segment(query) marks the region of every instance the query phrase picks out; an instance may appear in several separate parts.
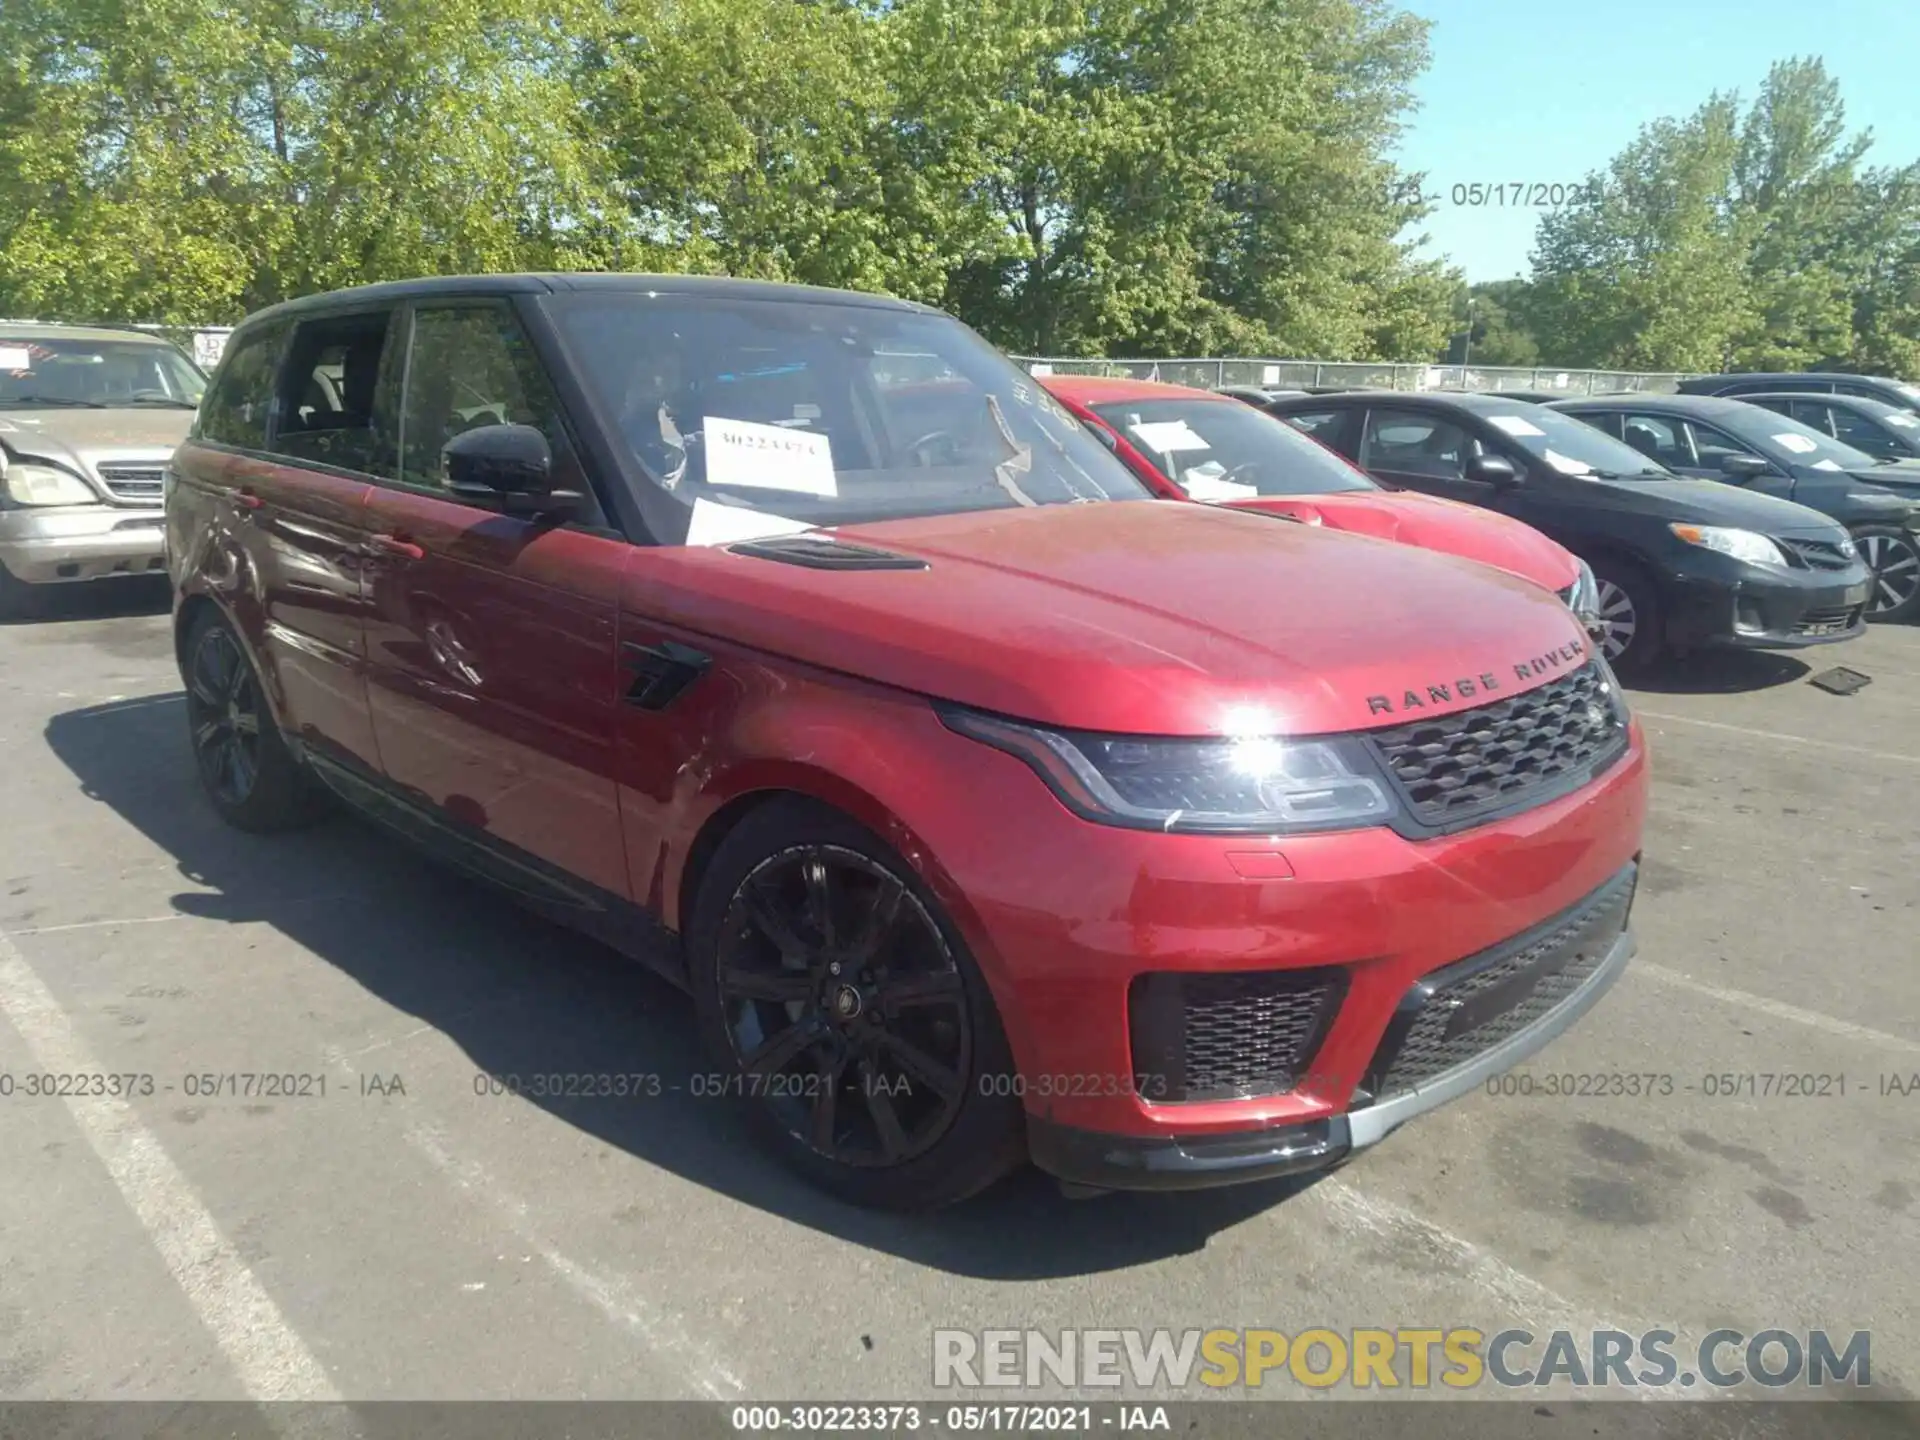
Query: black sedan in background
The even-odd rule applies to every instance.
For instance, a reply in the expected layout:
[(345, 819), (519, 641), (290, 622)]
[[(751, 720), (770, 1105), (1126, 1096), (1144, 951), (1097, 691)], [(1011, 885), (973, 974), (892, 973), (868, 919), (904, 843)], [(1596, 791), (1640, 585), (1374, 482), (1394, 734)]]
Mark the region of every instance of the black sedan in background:
[(1839, 372), (1753, 372), (1693, 377), (1679, 382), (1677, 389), (1682, 394), (1708, 396), (1743, 397), (1750, 394), (1792, 392), (1860, 396), (1920, 412), (1920, 387), (1896, 379)]
[(1812, 395), (1782, 392), (1738, 396), (1740, 400), (1787, 416), (1879, 460), (1920, 458), (1920, 413), (1864, 397), (1833, 395)]
[(1785, 500), (1714, 482), (1679, 478), (1622, 443), (1556, 409), (1491, 396), (1452, 393), (1349, 392), (1276, 401), (1268, 410), (1344, 455), (1388, 488), (1409, 489), (1498, 510), (1534, 526), (1588, 562), (1598, 579), (1607, 655), (1622, 669), (1643, 668), (1665, 652), (1719, 645), (1785, 649), (1847, 639), (1861, 633), (1871, 577), (1845, 528), (1822, 514)]
[(1920, 461), (1881, 461), (1791, 418), (1743, 401), (1682, 395), (1633, 395), (1560, 402), (1551, 408), (1594, 425), (1666, 469), (1679, 474), (1726, 481), (1750, 491), (1788, 499), (1824, 513), (1847, 527), (1876, 581), (1867, 614), (1874, 619), (1903, 622), (1920, 611)]

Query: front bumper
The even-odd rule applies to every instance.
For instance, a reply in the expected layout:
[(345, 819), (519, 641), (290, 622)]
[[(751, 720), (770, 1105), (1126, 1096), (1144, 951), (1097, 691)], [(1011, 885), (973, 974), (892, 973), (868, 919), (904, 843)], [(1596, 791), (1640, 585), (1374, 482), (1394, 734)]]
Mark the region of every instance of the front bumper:
[(0, 564), (18, 580), (32, 585), (164, 573), (164, 510), (103, 505), (0, 510)]
[(1676, 581), (1667, 628), (1668, 642), (1679, 648), (1722, 646), (1759, 649), (1793, 649), (1848, 640), (1863, 634), (1871, 576), (1863, 565), (1842, 571), (1767, 573), (1758, 567), (1729, 563), (1726, 574), (1685, 576)]
[(1200, 1189), (1331, 1170), (1378, 1142), (1404, 1124), (1472, 1091), (1545, 1047), (1586, 1013), (1621, 975), (1638, 947), (1630, 928), (1616, 935), (1602, 960), (1571, 994), (1530, 1024), (1464, 1062), (1393, 1098), (1319, 1120), (1222, 1135), (1154, 1138), (1099, 1133), (1029, 1119), (1028, 1134), (1030, 1156), (1038, 1167), (1068, 1183), (1101, 1189)]

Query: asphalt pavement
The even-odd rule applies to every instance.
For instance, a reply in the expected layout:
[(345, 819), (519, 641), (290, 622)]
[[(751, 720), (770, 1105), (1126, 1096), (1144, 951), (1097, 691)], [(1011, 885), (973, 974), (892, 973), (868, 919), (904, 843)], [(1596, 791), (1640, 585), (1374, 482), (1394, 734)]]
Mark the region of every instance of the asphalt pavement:
[[(1870, 1331), (1876, 1395), (1920, 1390), (1920, 628), (1892, 628), (1801, 656), (1702, 656), (1636, 692), (1657, 775), (1633, 968), (1593, 1013), (1495, 1093), (1475, 1093), (1316, 1184), (1070, 1201), (1030, 1174), (957, 1211), (911, 1219), (852, 1210), (811, 1192), (753, 1146), (732, 1106), (670, 1085), (702, 1071), (683, 998), (630, 965), (347, 818), (271, 840), (229, 831), (200, 799), (191, 770), (163, 590), (63, 595), (52, 616), (0, 629), (0, 1074), (17, 1078), (0, 1103), (0, 1397), (15, 1399), (900, 1399), (930, 1395), (935, 1329), (1422, 1327)], [(494, 1093), (489, 1076), (585, 1073), (668, 1077), (644, 1098), (548, 1099)], [(134, 1094), (33, 1098), (18, 1080), (44, 1071), (128, 1075)], [(1868, 672), (1873, 684), (1845, 699), (1805, 683), (1833, 663)], [(1672, 1422), (1636, 1414), (1557, 1433), (1610, 1435)], [(284, 1076), (269, 1095), (228, 1088), (235, 1074)]]

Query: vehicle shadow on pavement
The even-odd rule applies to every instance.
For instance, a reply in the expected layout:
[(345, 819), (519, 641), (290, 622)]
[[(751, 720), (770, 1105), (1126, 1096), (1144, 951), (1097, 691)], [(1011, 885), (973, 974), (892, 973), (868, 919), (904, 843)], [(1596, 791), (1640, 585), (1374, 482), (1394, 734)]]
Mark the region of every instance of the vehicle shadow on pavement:
[(96, 582), (81, 582), (35, 587), (28, 613), (11, 616), (0, 614), (0, 625), (29, 626), (42, 623), (124, 617), (167, 613), (171, 603), (171, 589), (165, 575), (133, 577)]
[(343, 816), (300, 833), (260, 838), (225, 827), (200, 794), (186, 742), (183, 697), (175, 693), (76, 709), (52, 717), (44, 736), (90, 800), (106, 805), (172, 856), (191, 890), (172, 897), (176, 911), (206, 920), (268, 924), (389, 1004), (448, 1036), (484, 1075), (658, 1074), (666, 1083), (658, 1099), (480, 1098), (464, 1074), (455, 1092), (408, 1095), (457, 1123), (465, 1106), (537, 1105), (603, 1143), (725, 1195), (841, 1239), (958, 1275), (999, 1280), (1038, 1279), (1122, 1269), (1205, 1248), (1210, 1237), (1307, 1188), (1310, 1178), (1181, 1194), (1112, 1195), (1071, 1201), (1039, 1173), (1027, 1170), (971, 1202), (930, 1216), (903, 1216), (859, 1210), (815, 1191), (760, 1149), (736, 1102), (693, 1096), (685, 1079), (710, 1068), (697, 1046), (688, 998), (617, 952), (529, 914), (501, 894), (425, 858), (366, 822)]
[(1637, 675), (1623, 682), (1630, 692), (1657, 694), (1731, 694), (1767, 689), (1794, 683), (1811, 674), (1814, 667), (1796, 655), (1777, 652), (1728, 649), (1697, 651), (1683, 658), (1670, 658), (1650, 672)]

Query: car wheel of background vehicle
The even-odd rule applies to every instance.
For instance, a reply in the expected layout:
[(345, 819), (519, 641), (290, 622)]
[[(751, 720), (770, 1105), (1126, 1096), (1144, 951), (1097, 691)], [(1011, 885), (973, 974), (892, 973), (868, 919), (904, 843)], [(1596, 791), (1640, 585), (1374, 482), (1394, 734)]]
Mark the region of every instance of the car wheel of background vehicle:
[(719, 847), (701, 883), (687, 932), (690, 977), (706, 1046), (724, 1070), (704, 1089), (745, 1098), (749, 1113), (785, 1160), (817, 1185), (853, 1203), (892, 1209), (931, 1209), (966, 1199), (1013, 1170), (1025, 1156), (1021, 1101), (988, 1080), (1013, 1076), (1012, 1057), (984, 978), (933, 896), (884, 842), (836, 810), (797, 798), (772, 802), (747, 816)]
[(1874, 621), (1897, 622), (1909, 620), (1920, 611), (1920, 545), (1911, 532), (1892, 526), (1863, 526), (1853, 531), (1856, 546), (1863, 561), (1875, 574), (1866, 615)]
[(31, 585), (17, 578), (0, 563), (0, 620), (29, 619), (41, 613), (45, 587)]
[(1627, 562), (1603, 558), (1592, 565), (1597, 584), (1604, 654), (1616, 671), (1630, 673), (1647, 669), (1661, 654), (1661, 607), (1656, 587), (1645, 573)]
[(320, 809), (317, 786), (285, 746), (251, 663), (224, 617), (209, 609), (193, 627), (186, 649), (186, 700), (190, 738), (202, 784), (216, 810), (229, 823), (246, 831), (267, 832), (297, 827), (312, 820)]

